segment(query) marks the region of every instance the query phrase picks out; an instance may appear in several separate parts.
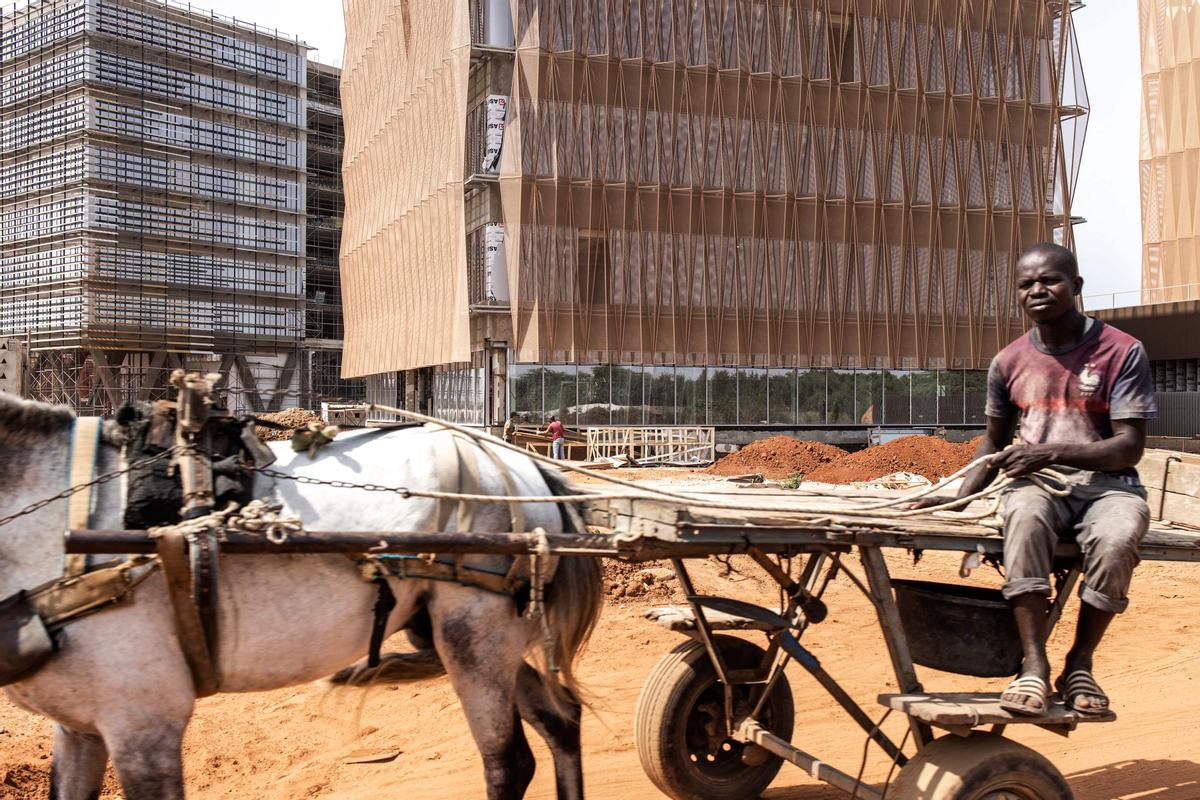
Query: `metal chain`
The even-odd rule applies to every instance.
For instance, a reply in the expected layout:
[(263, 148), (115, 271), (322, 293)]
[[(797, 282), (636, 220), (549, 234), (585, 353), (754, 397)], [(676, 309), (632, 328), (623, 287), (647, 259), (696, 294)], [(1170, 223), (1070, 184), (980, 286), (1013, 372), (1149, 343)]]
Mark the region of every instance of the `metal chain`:
[(309, 485), (318, 485), (346, 489), (356, 489), (375, 492), (383, 492), (396, 493), (407, 500), (413, 496), (411, 491), (404, 487), (392, 487), (367, 483), (360, 484), (341, 480), (327, 480), (287, 473), (266, 467), (246, 466), (247, 469), (275, 479), (286, 480)]
[(76, 494), (94, 486), (102, 485), (132, 471), (173, 456), (179, 448), (173, 447), (159, 454), (133, 462), (122, 468), (98, 476), (89, 481), (71, 486), (55, 495), (42, 499), (6, 516), (0, 518), (0, 527), (7, 525), (22, 517), (36, 512), (58, 501), (67, 499)]

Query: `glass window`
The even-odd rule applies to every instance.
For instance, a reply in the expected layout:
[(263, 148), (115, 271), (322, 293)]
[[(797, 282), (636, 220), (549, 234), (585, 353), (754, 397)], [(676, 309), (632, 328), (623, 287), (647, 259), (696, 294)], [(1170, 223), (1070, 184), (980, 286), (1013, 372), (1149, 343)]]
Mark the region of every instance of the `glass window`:
[(964, 373), (966, 417), (966, 424), (986, 424), (986, 397), (987, 371), (969, 370)]
[(879, 371), (862, 370), (855, 373), (855, 422), (864, 425), (877, 425), (883, 422), (883, 403), (882, 394), (883, 380), (882, 375)]
[(709, 368), (708, 373), (708, 399), (709, 417), (708, 424), (714, 425), (725, 424), (737, 424), (737, 376), (735, 370), (727, 368)]
[(578, 375), (579, 425), (609, 425), (611, 404), (611, 379), (609, 365), (597, 365), (589, 367), (580, 367)]
[(759, 425), (768, 423), (767, 410), (767, 370), (760, 368), (738, 368), (738, 423), (745, 425)]
[(826, 385), (828, 370), (822, 369), (799, 370), (797, 377), (797, 387), (796, 420), (799, 425), (826, 424)]
[(544, 422), (543, 403), (543, 368), (537, 365), (512, 365), (509, 369), (509, 410), (518, 414), (523, 422), (540, 424)]
[(915, 371), (911, 374), (912, 386), (912, 424), (917, 425), (933, 425), (938, 423), (938, 387), (937, 372), (927, 371)]
[(911, 425), (911, 373), (904, 371), (885, 371), (883, 375), (884, 385), (884, 422), (889, 425)]
[(641, 425), (643, 421), (643, 401), (642, 368), (638, 366), (613, 366), (611, 369), (612, 425)]
[(857, 421), (855, 413), (855, 372), (851, 370), (830, 370), (828, 374), (828, 424), (851, 424)]
[(768, 373), (768, 398), (769, 420), (771, 424), (795, 425), (797, 421), (796, 416), (796, 371), (791, 369), (771, 369)]
[(937, 392), (938, 424), (942, 425), (953, 424), (964, 424), (964, 373), (960, 371), (950, 371), (942, 370), (937, 372)]
[(645, 410), (645, 425), (673, 425), (675, 421), (675, 380), (674, 367), (668, 366), (644, 367), (644, 381), (646, 401)]
[(544, 378), (545, 400), (545, 412), (547, 416), (555, 415), (567, 426), (577, 425), (577, 390), (576, 369), (574, 365), (546, 366)]
[(677, 423), (683, 425), (704, 425), (707, 421), (705, 382), (706, 372), (703, 367), (676, 367), (676, 381)]

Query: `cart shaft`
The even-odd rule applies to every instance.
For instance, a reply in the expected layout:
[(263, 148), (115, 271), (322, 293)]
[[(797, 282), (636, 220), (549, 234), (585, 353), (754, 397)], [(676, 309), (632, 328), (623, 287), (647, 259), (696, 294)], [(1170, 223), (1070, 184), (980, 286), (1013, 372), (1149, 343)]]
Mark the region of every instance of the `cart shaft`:
[(763, 728), (756, 721), (747, 719), (737, 728), (737, 734), (741, 741), (752, 743), (791, 763), (800, 767), (813, 777), (863, 800), (881, 800), (882, 794), (870, 786), (799, 749)]

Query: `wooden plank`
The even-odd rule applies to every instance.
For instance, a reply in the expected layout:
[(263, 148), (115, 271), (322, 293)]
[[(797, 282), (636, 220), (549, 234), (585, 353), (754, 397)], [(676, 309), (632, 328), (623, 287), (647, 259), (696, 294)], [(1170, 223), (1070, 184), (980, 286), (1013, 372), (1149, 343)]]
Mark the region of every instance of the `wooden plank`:
[[(221, 551), (230, 554), (260, 554), (375, 553), (416, 554), (433, 552), (444, 553), (489, 553), (507, 555), (530, 555), (536, 550), (537, 538), (526, 533), (480, 532), (427, 532), (349, 531), (291, 532), (279, 543), (270, 542), (263, 534), (227, 530), (222, 534)], [(64, 548), (67, 553), (112, 554), (154, 554), (158, 540), (145, 530), (88, 530), (74, 529), (67, 532)], [(545, 535), (552, 549), (562, 554), (583, 547), (589, 555), (616, 555), (617, 551), (610, 537), (592, 534), (552, 533)]]
[[(690, 607), (673, 606), (653, 608), (644, 613), (645, 618), (669, 630), (676, 632), (686, 632), (694, 630), (696, 625), (695, 614)], [(767, 623), (706, 608), (704, 614), (712, 630), (753, 630), (772, 631), (777, 629)]]
[(1031, 724), (1074, 727), (1077, 723), (1108, 722), (1116, 721), (1116, 714), (1110, 710), (1104, 714), (1086, 715), (1071, 711), (1057, 697), (1052, 697), (1046, 711), (1039, 715), (1012, 714), (999, 706), (1000, 693), (913, 693), (909, 694), (880, 694), (877, 701), (883, 706), (897, 710), (935, 726), (946, 728), (971, 727), (986, 725)]

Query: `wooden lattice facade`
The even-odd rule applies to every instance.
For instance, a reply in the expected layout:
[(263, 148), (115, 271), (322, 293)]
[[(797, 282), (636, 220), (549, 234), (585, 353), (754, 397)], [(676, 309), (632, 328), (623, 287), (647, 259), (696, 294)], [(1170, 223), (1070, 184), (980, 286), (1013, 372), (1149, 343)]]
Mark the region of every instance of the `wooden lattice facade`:
[[(342, 260), (347, 311), (346, 370), (356, 375), (471, 361), (484, 331), (509, 343), (513, 362), (701, 366), (977, 369), (1022, 329), (1010, 279), (1016, 256), (1038, 240), (1071, 241), (1071, 200), (1087, 108), (1068, 3), (1028, 0), (512, 0), (512, 55), (481, 45), (477, 16), (489, 6), (459, 1), (348, 0), (345, 71), (347, 221)], [(469, 301), (465, 223), (474, 179), (463, 171), (472, 81), (507, 57), (507, 124), (497, 178), (505, 243), (510, 330), (501, 334)]]
[(1143, 246), (1142, 276), (1143, 302), (1154, 303), (1200, 299), (1200, 3), (1175, 0), (1139, 0), (1139, 15), (1142, 44), (1143, 109), (1140, 152)]

